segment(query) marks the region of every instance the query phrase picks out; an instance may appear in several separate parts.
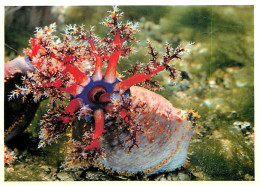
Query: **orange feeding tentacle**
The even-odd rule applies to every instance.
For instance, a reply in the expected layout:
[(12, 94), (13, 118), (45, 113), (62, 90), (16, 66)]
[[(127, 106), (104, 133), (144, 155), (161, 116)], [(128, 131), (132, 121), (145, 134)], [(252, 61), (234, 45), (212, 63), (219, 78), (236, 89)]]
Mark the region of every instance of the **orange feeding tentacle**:
[(103, 110), (102, 109), (98, 109), (94, 111), (95, 128), (95, 130), (93, 140), (91, 144), (84, 149), (84, 151), (90, 150), (94, 148), (100, 149), (98, 148), (100, 148), (99, 143), (99, 139), (103, 132), (105, 132), (104, 127), (105, 115)]

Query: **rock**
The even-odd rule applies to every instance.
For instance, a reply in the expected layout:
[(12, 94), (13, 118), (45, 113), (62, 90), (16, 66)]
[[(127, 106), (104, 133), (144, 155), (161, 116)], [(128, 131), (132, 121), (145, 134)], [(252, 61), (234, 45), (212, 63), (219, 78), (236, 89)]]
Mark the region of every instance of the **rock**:
[(221, 113), (225, 113), (230, 112), (230, 105), (226, 99), (220, 98), (209, 98), (207, 99), (206, 99), (202, 102), (200, 106), (206, 106), (206, 107), (214, 112), (219, 111), (221, 111)]
[(164, 178), (165, 180), (165, 175), (163, 174), (158, 175), (154, 180), (157, 181), (162, 181), (160, 180)]
[(8, 173), (10, 173), (14, 172), (14, 169), (10, 167), (9, 167), (4, 170)]
[(46, 172), (49, 173), (51, 172), (51, 170), (48, 166), (44, 165), (40, 167)]
[(45, 173), (40, 173), (39, 176), (40, 177), (42, 181), (50, 181), (51, 180), (50, 175), (46, 175)]
[(239, 80), (237, 81), (236, 82), (236, 86), (240, 88), (245, 87), (247, 84), (248, 83), (243, 81)]
[(210, 80), (208, 83), (210, 88), (217, 88), (216, 81), (214, 80)]
[(17, 166), (16, 164), (14, 168), (18, 170), (21, 170), (25, 168), (25, 165), (22, 164), (18, 164)]
[(162, 177), (158, 180), (161, 181), (166, 181), (168, 180), (164, 177)]
[[(126, 181), (130, 179), (129, 178), (122, 176), (118, 175), (120, 176), (115, 176), (117, 179)], [(144, 179), (145, 179), (145, 178), (144, 177)], [(147, 181), (147, 178), (146, 179)]]
[(190, 179), (190, 178), (187, 174), (183, 173), (178, 173), (178, 180), (183, 181), (189, 181)]
[(177, 181), (178, 180), (178, 176), (176, 174), (170, 173), (169, 173), (166, 178), (168, 181)]
[(166, 181), (171, 181), (172, 175), (172, 173), (169, 173), (166, 178), (168, 180)]
[(78, 171), (74, 171), (70, 174), (73, 176), (75, 182), (76, 181), (83, 181), (84, 179), (85, 178), (81, 175), (83, 175), (83, 171), (79, 170)]
[(102, 181), (111, 180), (112, 178), (105, 175), (101, 172), (93, 172), (90, 171), (86, 172), (86, 177), (85, 175), (86, 180), (93, 181)]
[(246, 174), (245, 176), (245, 180), (250, 181), (254, 181), (254, 177), (252, 175)]
[(178, 176), (175, 174), (173, 174), (172, 178), (171, 176), (171, 181), (178, 181)]
[(244, 130), (251, 127), (249, 126), (252, 125), (248, 122), (235, 121), (233, 124), (234, 128), (236, 128), (238, 130)]
[(68, 174), (64, 172), (59, 172), (61, 173), (57, 173), (57, 176), (59, 180), (64, 181), (74, 181), (74, 179)]

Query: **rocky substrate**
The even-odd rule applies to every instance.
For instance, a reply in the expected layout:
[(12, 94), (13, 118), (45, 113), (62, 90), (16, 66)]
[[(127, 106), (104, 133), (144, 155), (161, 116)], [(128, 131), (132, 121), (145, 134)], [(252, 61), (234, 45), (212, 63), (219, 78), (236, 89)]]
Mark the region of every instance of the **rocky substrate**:
[(140, 174), (134, 176), (128, 177), (120, 175), (106, 173), (97, 169), (93, 168), (86, 169), (82, 168), (75, 170), (65, 170), (60, 168), (60, 166), (53, 166), (47, 165), (42, 156), (31, 156), (27, 151), (23, 151), (20, 155), (16, 156), (16, 160), (13, 164), (5, 166), (5, 181), (117, 181), (129, 181), (133, 180), (142, 181), (187, 181), (196, 180), (196, 177), (185, 168), (181, 168), (172, 172), (170, 172), (149, 176), (144, 175)]

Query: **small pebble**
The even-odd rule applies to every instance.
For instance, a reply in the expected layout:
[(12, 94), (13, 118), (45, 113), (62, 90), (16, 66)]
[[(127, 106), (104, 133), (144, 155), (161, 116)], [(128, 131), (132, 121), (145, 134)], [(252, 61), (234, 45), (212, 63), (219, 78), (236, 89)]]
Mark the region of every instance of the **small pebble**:
[(14, 172), (14, 169), (10, 167), (5, 169), (7, 173), (11, 173)]
[(68, 176), (68, 174), (64, 172), (61, 172), (57, 174), (58, 179), (62, 181), (74, 181), (72, 177), (71, 178), (69, 174)]
[(171, 182), (173, 174), (171, 173), (169, 173), (166, 178), (169, 182), (170, 180)]
[(51, 172), (51, 170), (48, 166), (44, 165), (40, 167), (46, 172), (49, 173)]
[(171, 177), (171, 181), (178, 181), (178, 176), (175, 174)]
[(178, 173), (178, 179), (181, 181), (189, 181), (190, 179), (188, 175), (183, 173)]
[(166, 176), (163, 174), (159, 175), (153, 180), (158, 181), (162, 181), (160, 180)]
[(166, 181), (168, 180), (164, 177), (162, 177), (158, 180), (161, 181)]

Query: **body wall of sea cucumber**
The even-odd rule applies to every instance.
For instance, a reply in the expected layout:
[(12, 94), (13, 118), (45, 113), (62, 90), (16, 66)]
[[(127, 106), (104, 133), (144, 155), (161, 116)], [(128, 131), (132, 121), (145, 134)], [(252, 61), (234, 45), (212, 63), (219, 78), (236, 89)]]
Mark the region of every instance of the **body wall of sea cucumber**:
[[(135, 122), (144, 127), (142, 132), (137, 133), (137, 140), (138, 146), (133, 147), (129, 153), (129, 148), (125, 148), (126, 144), (123, 147), (120, 143), (116, 143), (111, 146), (111, 139), (116, 138), (107, 133), (101, 142), (101, 145), (104, 150), (105, 156), (104, 158), (100, 158), (97, 160), (107, 168), (120, 172), (134, 173), (141, 172), (152, 174), (165, 171), (172, 171), (181, 166), (185, 163), (187, 156), (187, 151), (192, 134), (192, 124), (187, 121), (185, 112), (179, 109), (174, 108), (170, 102), (161, 96), (144, 88), (134, 86), (130, 88), (131, 95), (133, 99), (133, 106), (141, 102), (146, 102), (146, 107), (145, 112), (134, 116)], [(126, 136), (122, 134), (120, 137), (122, 142)]]

